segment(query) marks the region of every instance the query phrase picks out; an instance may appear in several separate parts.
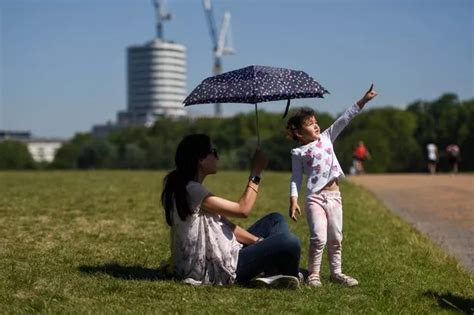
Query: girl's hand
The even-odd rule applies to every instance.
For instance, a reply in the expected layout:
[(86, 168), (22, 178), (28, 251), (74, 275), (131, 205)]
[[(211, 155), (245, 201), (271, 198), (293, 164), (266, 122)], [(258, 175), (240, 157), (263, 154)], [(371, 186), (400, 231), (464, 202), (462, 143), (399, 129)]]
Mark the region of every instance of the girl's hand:
[(299, 206), (295, 197), (291, 197), (290, 201), (289, 214), (290, 218), (294, 220), (295, 221), (297, 221), (297, 214), (300, 215), (301, 215), (301, 211)]
[(372, 83), (369, 89), (365, 94), (362, 99), (357, 102), (357, 104), (361, 110), (365, 105), (366, 103), (370, 101), (379, 94), (377, 92), (373, 90), (373, 85)]

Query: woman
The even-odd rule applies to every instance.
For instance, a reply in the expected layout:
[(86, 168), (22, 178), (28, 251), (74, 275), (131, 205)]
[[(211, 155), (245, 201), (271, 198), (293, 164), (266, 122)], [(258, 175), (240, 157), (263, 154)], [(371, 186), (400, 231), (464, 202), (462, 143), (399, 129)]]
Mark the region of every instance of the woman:
[(253, 279), (257, 284), (295, 288), (299, 287), (298, 272), (300, 253), (299, 239), (289, 232), (287, 224), (282, 215), (278, 213), (269, 214), (255, 223), (248, 231), (230, 222), (227, 217), (245, 218), (249, 216), (256, 201), (261, 173), (269, 161), (263, 152), (256, 150), (253, 158), (251, 175), (239, 200), (235, 202), (213, 195), (202, 185), (206, 177), (217, 172), (218, 153), (216, 149), (212, 147), (210, 138), (203, 134), (194, 134), (185, 137), (179, 144), (175, 156), (176, 168), (164, 178), (164, 186), (161, 198), (167, 222), (171, 227), (171, 250), (174, 274), (179, 279), (192, 284), (209, 284), (224, 285), (236, 283), (247, 283), (262, 272), (271, 277)]

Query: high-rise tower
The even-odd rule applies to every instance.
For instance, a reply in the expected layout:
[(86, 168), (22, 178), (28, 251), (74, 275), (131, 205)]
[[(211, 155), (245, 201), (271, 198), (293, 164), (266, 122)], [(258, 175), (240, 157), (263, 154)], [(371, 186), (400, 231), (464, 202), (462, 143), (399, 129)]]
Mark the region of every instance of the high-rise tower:
[(163, 22), (170, 19), (171, 15), (163, 10), (163, 6), (160, 0), (153, 0), (156, 16), (156, 38), (142, 45), (131, 46), (127, 48), (127, 111), (118, 113), (118, 123), (122, 126), (138, 125), (151, 126), (157, 118), (162, 116), (175, 117), (186, 115), (182, 102), (186, 95), (186, 50), (185, 46), (163, 39)]

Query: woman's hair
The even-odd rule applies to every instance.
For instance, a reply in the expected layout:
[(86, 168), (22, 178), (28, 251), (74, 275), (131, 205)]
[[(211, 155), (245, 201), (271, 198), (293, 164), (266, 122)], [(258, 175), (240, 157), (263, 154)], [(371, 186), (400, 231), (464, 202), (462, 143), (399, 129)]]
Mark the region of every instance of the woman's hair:
[(308, 107), (302, 107), (289, 118), (287, 124), (286, 131), (287, 129), (287, 137), (296, 141), (298, 141), (298, 139), (295, 133), (295, 131), (300, 129), (303, 125), (306, 120), (311, 117), (316, 116), (316, 114), (314, 110)]
[(186, 187), (189, 181), (197, 179), (198, 171), (198, 166), (199, 160), (204, 159), (211, 151), (211, 141), (208, 135), (202, 134), (194, 134), (186, 136), (182, 139), (177, 148), (175, 155), (175, 169), (167, 174), (163, 181), (163, 190), (161, 196), (161, 202), (165, 211), (166, 219), (168, 225), (172, 226), (173, 209), (176, 209), (180, 218), (184, 221), (188, 215), (192, 214), (188, 201)]

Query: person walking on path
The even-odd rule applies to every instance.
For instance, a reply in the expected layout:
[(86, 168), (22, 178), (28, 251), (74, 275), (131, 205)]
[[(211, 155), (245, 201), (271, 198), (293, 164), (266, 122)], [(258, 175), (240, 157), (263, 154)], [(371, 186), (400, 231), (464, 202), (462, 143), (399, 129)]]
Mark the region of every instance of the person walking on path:
[[(300, 243), (298, 238), (289, 231), (287, 223), (282, 215), (278, 213), (269, 214), (259, 220), (247, 230), (232, 223), (228, 217), (247, 218), (251, 213), (258, 194), (261, 174), (268, 162), (266, 155), (257, 148), (253, 158), (250, 179), (245, 183), (243, 195), (236, 202), (219, 197), (210, 192), (203, 184), (207, 176), (217, 173), (218, 154), (207, 134), (194, 134), (186, 137), (179, 143), (175, 156), (175, 169), (166, 175), (161, 198), (167, 222), (171, 229), (171, 268), (175, 277), (187, 283), (196, 285), (201, 284), (228, 285), (235, 283), (247, 284), (253, 279), (257, 284), (277, 287), (298, 288), (299, 284)], [(253, 278), (264, 272), (267, 278)]]
[(450, 164), (451, 171), (454, 175), (458, 173), (460, 158), (460, 149), (458, 145), (454, 144), (451, 144), (446, 147), (446, 152), (448, 160), (449, 166)]
[(364, 167), (364, 162), (366, 159), (370, 159), (371, 157), (370, 153), (362, 140), (360, 140), (355, 148), (354, 147), (353, 154), (353, 162), (355, 170), (355, 174), (362, 174), (365, 172)]
[(301, 185), (303, 173), (307, 176), (305, 207), (306, 218), (310, 229), (310, 241), (308, 263), (308, 284), (312, 286), (321, 286), (320, 275), (320, 268), (323, 250), (327, 242), (329, 255), (331, 277), (331, 281), (347, 286), (355, 286), (359, 284), (357, 280), (342, 273), (342, 224), (343, 220), (341, 195), (337, 184), (344, 175), (334, 151), (333, 143), (339, 134), (358, 113), (362, 110), (366, 103), (373, 99), (377, 94), (372, 85), (361, 99), (351, 106), (327, 129), (321, 133), (314, 111), (309, 108), (304, 108), (300, 110), (288, 120), (287, 129), (289, 136), (301, 145), (291, 150), (292, 170), (290, 185), (290, 200), (289, 215), (293, 220), (297, 221), (297, 215), (301, 213), (298, 203), (298, 191)]
[(427, 151), (427, 160), (428, 160), (427, 164), (429, 173), (433, 175), (437, 172), (436, 171), (438, 160), (438, 151), (437, 146), (433, 143), (428, 143), (426, 147)]

